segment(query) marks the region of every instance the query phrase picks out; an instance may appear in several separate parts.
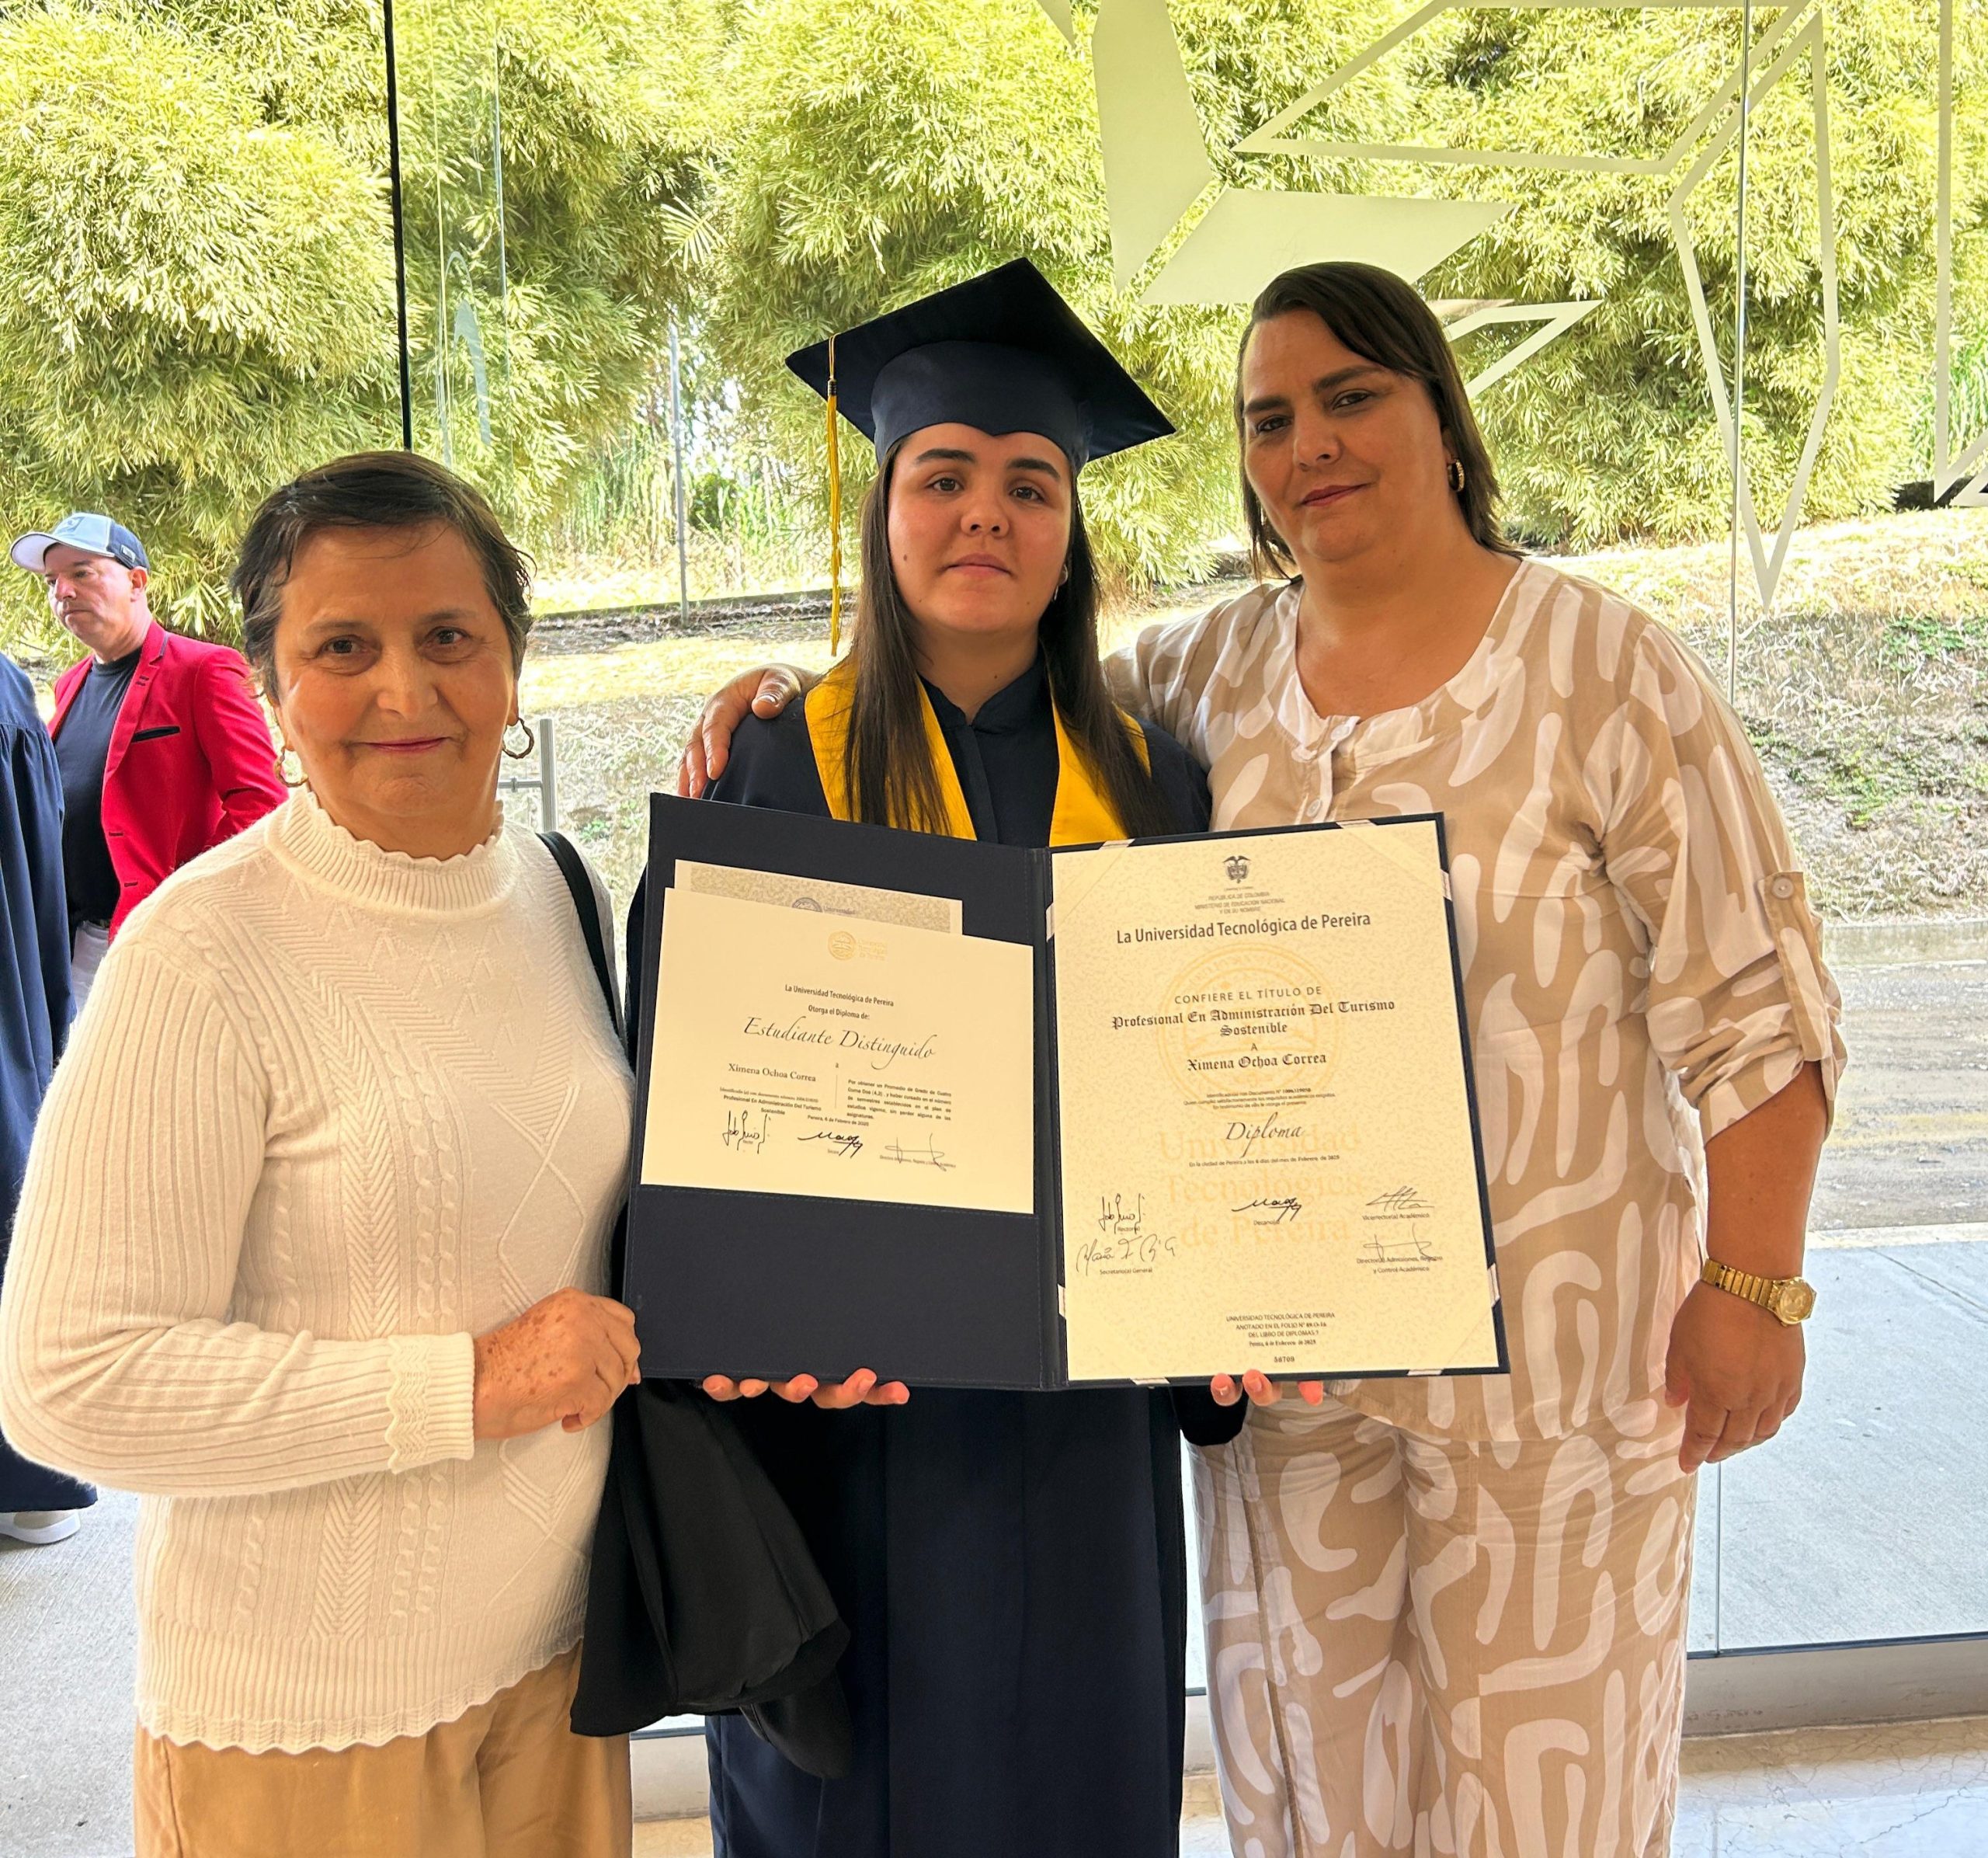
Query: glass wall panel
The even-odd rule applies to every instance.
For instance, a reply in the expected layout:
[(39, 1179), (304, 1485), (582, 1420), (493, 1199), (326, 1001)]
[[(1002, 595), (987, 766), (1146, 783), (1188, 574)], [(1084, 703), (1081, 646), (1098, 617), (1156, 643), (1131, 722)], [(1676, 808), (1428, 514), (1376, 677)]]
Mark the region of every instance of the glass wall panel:
[[(107, 513), (139, 534), (152, 562), (148, 604), (169, 628), (231, 640), (238, 618), (226, 584), (244, 525), (263, 496), (290, 475), (346, 451), (398, 445), (401, 423), (381, 13), (376, 0), (89, 0), (88, 4), (0, 7), (0, 537), (47, 528), (72, 509)], [(0, 1659), (10, 1678), (0, 1699), (0, 1849), (38, 1858), (84, 1858), (130, 1848), (138, 1498), (105, 1487), (74, 1541), (43, 1549), (0, 1543)], [(52, 678), (86, 654), (51, 616), (42, 583), (0, 557), (0, 649), (30, 673), (45, 703)], [(9, 874), (10, 911), (23, 921), (25, 866)]]
[[(1803, 1405), (1779, 1439), (1726, 1463), (1709, 1512), (1718, 1550), (1712, 1617), (1720, 1649), (1988, 1631), (1988, 1579), (1979, 1554), (1980, 1448), (1988, 1414), (1977, 1363), (1988, 1319), (1988, 530), (1979, 486), (1988, 433), (1988, 304), (1979, 9), (1962, 0), (1927, 0), (1903, 55), (1870, 17), (1833, 9), (1816, 26), (1830, 78), (1826, 103), (1807, 74), (1792, 71), (1757, 107), (1747, 216), (1747, 391), (1756, 409), (1826, 409), (1812, 478), (1802, 483), (1795, 420), (1778, 449), (1743, 415), (1752, 509), (1740, 507), (1732, 695), (1781, 792), (1844, 997), (1850, 1060), (1812, 1212), (1809, 1277), (1818, 1289)], [(1862, 510), (1847, 489), (1860, 450), (1893, 456), (1897, 509)], [(1792, 478), (1802, 505), (1777, 579), (1775, 526)], [(1892, 318), (1885, 346), (1856, 336), (1875, 309)], [(1833, 343), (1831, 291), (1840, 292), (1844, 339)], [(1868, 106), (1873, 82), (1893, 99), (1882, 117)], [(1889, 247), (1884, 275), (1868, 270), (1877, 247)]]
[(411, 408), (415, 444), (477, 482), (502, 504), (509, 489), (510, 384), (499, 9), (476, 0), (401, 0), (394, 9), (408, 283)]
[[(402, 0), (398, 9), (415, 440), (485, 485), (538, 555), (546, 626), (533, 688), (572, 716), (579, 826), (623, 892), (640, 862), (641, 799), (709, 684), (761, 656), (826, 659), (819, 604), (731, 611), (672, 638), (677, 599), (820, 585), (826, 573), (818, 408), (784, 377), (784, 349), (839, 320), (1025, 251), (1052, 270), (1181, 418), (1180, 440), (1085, 478), (1094, 529), (1117, 581), (1183, 611), (1233, 589), (1239, 534), (1224, 393), (1240, 305), (1281, 254), (1361, 256), (1415, 276), (1448, 321), (1525, 542), (1643, 604), (1696, 650), (1738, 709), (1788, 816), (1844, 992), (1852, 1059), (1816, 1202), (1807, 1399), (1781, 1439), (1701, 1479), (1694, 1648), (1988, 1629), (1987, 1585), (1967, 1574), (1965, 1477), (1986, 1414), (1965, 1369), (1988, 1299), (1988, 1103), (1984, 1095), (1988, 809), (1988, 553), (1980, 481), (1988, 460), (1988, 190), (1980, 0), (1459, 7), (1413, 14), (1386, 0), (1308, 14), (1133, 3), (808, 9), (600, 10), (563, 37), (540, 9), (484, 0)], [(1151, 607), (1113, 618), (1120, 639)]]

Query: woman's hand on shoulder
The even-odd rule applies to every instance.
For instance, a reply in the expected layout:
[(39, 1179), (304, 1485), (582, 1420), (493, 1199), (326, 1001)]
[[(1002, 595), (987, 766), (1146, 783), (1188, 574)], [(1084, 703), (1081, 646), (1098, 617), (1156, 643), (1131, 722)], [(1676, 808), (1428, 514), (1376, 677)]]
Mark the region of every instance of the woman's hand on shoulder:
[(617, 1302), (567, 1287), (542, 1299), (514, 1320), (474, 1338), (474, 1436), (478, 1440), (525, 1436), (558, 1422), (568, 1433), (585, 1430), (606, 1414), (625, 1388), (640, 1381), (639, 1352), (632, 1312)]
[[(1210, 1394), (1218, 1405), (1229, 1408), (1246, 1397), (1253, 1406), (1270, 1407), (1284, 1397), (1284, 1390), (1278, 1382), (1256, 1370), (1246, 1372), (1240, 1379), (1225, 1374), (1215, 1376), (1210, 1381)], [(1316, 1407), (1323, 1403), (1325, 1383), (1321, 1380), (1304, 1380), (1296, 1383), (1298, 1394), (1307, 1404)]]
[(880, 1383), (874, 1371), (862, 1368), (842, 1382), (822, 1383), (817, 1377), (805, 1375), (779, 1383), (754, 1379), (739, 1380), (721, 1376), (707, 1376), (700, 1385), (709, 1397), (721, 1401), (756, 1397), (770, 1390), (780, 1398), (794, 1404), (807, 1400), (825, 1409), (840, 1410), (862, 1404), (877, 1406), (902, 1405), (909, 1400), (909, 1390), (901, 1381)]
[(816, 676), (791, 666), (759, 666), (740, 673), (708, 698), (680, 757), (676, 791), (680, 797), (697, 798), (722, 774), (728, 760), (730, 740), (749, 712), (769, 719), (780, 714), (793, 698), (803, 694), (817, 680)]

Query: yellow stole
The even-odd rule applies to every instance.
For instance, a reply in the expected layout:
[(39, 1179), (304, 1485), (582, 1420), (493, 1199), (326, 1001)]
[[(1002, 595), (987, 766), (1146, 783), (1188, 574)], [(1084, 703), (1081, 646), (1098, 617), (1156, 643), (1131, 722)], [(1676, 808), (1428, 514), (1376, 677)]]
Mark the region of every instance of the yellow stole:
[[(846, 822), (855, 816), (846, 778), (846, 751), (854, 688), (855, 660), (843, 659), (807, 694), (805, 715), (821, 784), (832, 816)], [(1052, 703), (1059, 766), (1049, 841), (1051, 845), (1085, 844), (1128, 837), (1110, 799), (1096, 785), (1085, 758), (1073, 743)], [(962, 788), (935, 711), (921, 684), (919, 693), (926, 740), (946, 811), (947, 835), (969, 840), (977, 837)], [(1140, 757), (1149, 767), (1149, 753), (1143, 733), (1129, 717), (1125, 719)]]

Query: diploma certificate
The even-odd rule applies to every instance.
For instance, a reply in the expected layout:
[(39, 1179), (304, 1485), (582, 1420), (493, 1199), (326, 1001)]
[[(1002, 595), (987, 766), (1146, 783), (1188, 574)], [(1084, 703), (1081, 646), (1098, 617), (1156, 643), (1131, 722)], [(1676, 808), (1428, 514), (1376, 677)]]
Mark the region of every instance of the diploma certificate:
[(756, 901), (679, 885), (666, 893), (652, 1049), (669, 1054), (669, 1077), (648, 1093), (639, 1180), (641, 1185), (1030, 1213), (1034, 1213), (1034, 967), (1027, 948), (910, 924), (829, 916), (782, 901)]
[(1496, 1368), (1500, 1362), (1437, 824), (1420, 819), (1395, 824), (1058, 852), (1052, 859), (1062, 1250), (1070, 1379), (1180, 1376), (1248, 1367), (1354, 1374)]

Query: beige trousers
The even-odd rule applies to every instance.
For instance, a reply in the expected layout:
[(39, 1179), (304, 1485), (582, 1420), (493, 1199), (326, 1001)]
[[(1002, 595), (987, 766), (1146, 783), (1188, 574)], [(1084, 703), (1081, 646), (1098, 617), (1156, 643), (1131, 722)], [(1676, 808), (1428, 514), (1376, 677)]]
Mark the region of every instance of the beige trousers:
[(1660, 1408), (1641, 1438), (1607, 1425), (1548, 1442), (1503, 1444), (1429, 1441), (1329, 1400), (1322, 1410), (1291, 1403), (1254, 1411), (1234, 1444), (1195, 1453), (1212, 1713), (1232, 1845), (1239, 1858), (1361, 1858), (1398, 1853), (1475, 1858), (1661, 1858), (1668, 1850), (1676, 1791), (1695, 1480), (1677, 1470), (1678, 1418)]
[(450, 1722), (381, 1745), (291, 1754), (182, 1745), (137, 1732), (134, 1766), (136, 1858), (630, 1858), (633, 1829), (627, 1738), (580, 1738), (567, 1722), (579, 1663), (577, 1647)]

